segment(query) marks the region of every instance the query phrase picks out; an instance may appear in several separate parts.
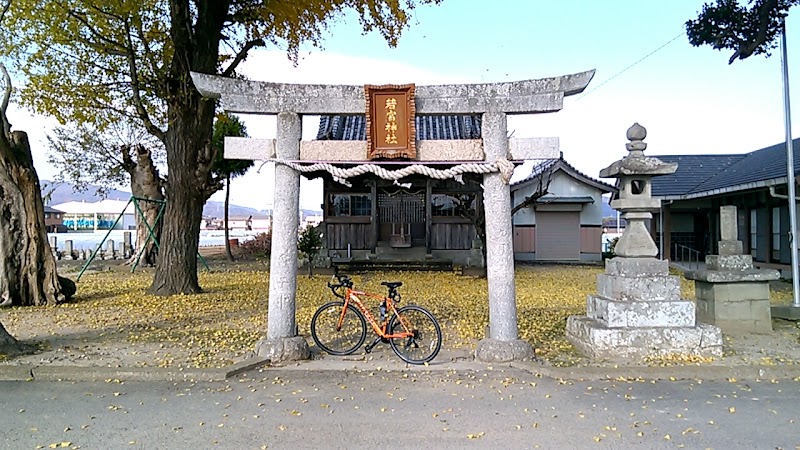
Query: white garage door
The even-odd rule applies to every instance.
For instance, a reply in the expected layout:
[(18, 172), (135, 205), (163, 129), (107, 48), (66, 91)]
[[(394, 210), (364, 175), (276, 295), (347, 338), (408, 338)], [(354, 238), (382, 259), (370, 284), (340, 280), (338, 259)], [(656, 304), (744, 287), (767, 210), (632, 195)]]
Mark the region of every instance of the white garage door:
[(550, 212), (538, 211), (536, 215), (536, 261), (580, 261), (580, 212)]

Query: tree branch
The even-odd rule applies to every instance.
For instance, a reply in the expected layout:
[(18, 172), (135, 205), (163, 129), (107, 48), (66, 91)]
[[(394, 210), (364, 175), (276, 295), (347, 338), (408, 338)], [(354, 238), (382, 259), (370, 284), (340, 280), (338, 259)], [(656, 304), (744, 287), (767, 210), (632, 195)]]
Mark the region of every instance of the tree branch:
[(755, 50), (768, 41), (768, 30), (771, 20), (771, 13), (778, 9), (778, 0), (765, 0), (762, 4), (758, 6), (758, 26), (755, 40), (749, 43), (740, 43), (739, 47), (729, 59), (729, 64), (731, 64), (737, 59), (744, 59), (752, 55)]
[(257, 47), (264, 47), (265, 43), (263, 39), (258, 38), (247, 42), (243, 47), (237, 54), (234, 59), (228, 67), (222, 72), (222, 76), (229, 77), (234, 73), (237, 67), (241, 62), (247, 58), (248, 53), (252, 48)]
[(7, 0), (9, 1), (5, 4), (3, 6), (2, 12), (0, 12), (0, 24), (2, 24), (2, 22), (12, 3), (12, 0)]
[(526, 197), (524, 201), (515, 206), (511, 210), (511, 217), (517, 212), (527, 207), (537, 204), (539, 199), (549, 193), (549, 186), (552, 174), (552, 166), (539, 175), (538, 186), (535, 192), (530, 196)]
[[(105, 49), (112, 54), (119, 55), (124, 55), (126, 48), (124, 45), (112, 40), (105, 36), (89, 23), (84, 16), (84, 14), (74, 10), (69, 10), (67, 14), (82, 24), (94, 36), (102, 42), (104, 42), (112, 48), (110, 49)], [(88, 44), (94, 46), (93, 44), (86, 39), (82, 39)]]
[(10, 132), (11, 126), (8, 120), (7, 115), (8, 108), (12, 91), (12, 85), (10, 77), (5, 65), (0, 62), (0, 72), (2, 72), (3, 79), (5, 84), (2, 102), (0, 105), (0, 121), (2, 121), (2, 131), (5, 138), (10, 138)]
[(163, 142), (165, 138), (165, 132), (153, 123), (148, 112), (145, 107), (141, 97), (136, 56), (133, 45), (129, 20), (124, 21), (125, 34), (128, 40), (127, 57), (129, 68), (129, 75), (131, 80), (131, 84), (134, 106), (146, 129)]

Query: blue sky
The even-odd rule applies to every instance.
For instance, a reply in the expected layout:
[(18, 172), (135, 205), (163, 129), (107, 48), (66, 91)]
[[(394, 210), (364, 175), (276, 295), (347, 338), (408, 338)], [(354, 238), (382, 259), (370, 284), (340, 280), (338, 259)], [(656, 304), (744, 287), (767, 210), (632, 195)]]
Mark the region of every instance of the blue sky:
[[(625, 130), (635, 121), (648, 128), (648, 154), (741, 153), (771, 145), (784, 140), (782, 93), (779, 49), (769, 59), (762, 56), (727, 64), (731, 52), (689, 46), (682, 23), (696, 16), (703, 1), (590, 1), (444, 0), (441, 5), (418, 7), (411, 27), (406, 30), (397, 48), (391, 50), (377, 33), (363, 35), (356, 16), (351, 13), (330, 27), (322, 49), (303, 52), (298, 66), (293, 68), (279, 48), (257, 51), (242, 68), (251, 79), (269, 81), (360, 84), (413, 82), (419, 84), (492, 82), (548, 77), (594, 69), (598, 70), (586, 93), (566, 99), (563, 110), (559, 113), (511, 118), (508, 126), (518, 137), (558, 136), (567, 161), (594, 178), (601, 168), (624, 156)], [(258, 174), (255, 170), (233, 183), (232, 202), (260, 208), (268, 207), (273, 190), (270, 167), (266, 166)], [(789, 63), (795, 126), (800, 118), (800, 9), (792, 10), (788, 21)], [(274, 119), (246, 117), (252, 135), (260, 137), (274, 136)], [(301, 206), (315, 208), (321, 203), (320, 184), (303, 182)], [(36, 164), (45, 179), (53, 170), (44, 166), (44, 142), (36, 153)], [(311, 139), (315, 130), (314, 117), (304, 121), (304, 136)], [(677, 36), (676, 40), (626, 71), (621, 71)], [(794, 127), (794, 137), (800, 137), (800, 128)], [(255, 198), (251, 192), (264, 193)]]

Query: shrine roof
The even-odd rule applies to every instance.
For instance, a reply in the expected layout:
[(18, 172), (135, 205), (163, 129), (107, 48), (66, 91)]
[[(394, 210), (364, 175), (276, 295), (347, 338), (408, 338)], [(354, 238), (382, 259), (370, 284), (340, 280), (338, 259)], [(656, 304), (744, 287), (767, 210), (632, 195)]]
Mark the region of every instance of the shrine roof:
[[(446, 140), (481, 139), (481, 115), (415, 115), (417, 140)], [(318, 140), (366, 140), (366, 117), (362, 115), (322, 115), (320, 119), (319, 129), (316, 138)]]
[[(694, 198), (785, 183), (787, 174), (785, 143), (777, 144), (744, 154), (696, 155), (671, 155), (657, 156), (664, 162), (678, 162), (678, 169), (674, 174), (652, 178), (652, 196), (677, 199), (682, 198)], [(800, 138), (793, 141), (795, 175), (800, 171)]]

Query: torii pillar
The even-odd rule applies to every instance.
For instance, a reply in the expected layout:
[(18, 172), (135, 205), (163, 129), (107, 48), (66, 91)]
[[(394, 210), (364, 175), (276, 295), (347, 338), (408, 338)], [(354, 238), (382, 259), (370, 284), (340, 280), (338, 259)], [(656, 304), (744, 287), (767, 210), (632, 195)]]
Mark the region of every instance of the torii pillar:
[[(487, 273), (489, 293), (489, 335), (479, 343), (476, 354), (478, 359), (489, 362), (504, 362), (532, 357), (534, 351), (528, 342), (519, 340), (515, 291), (513, 241), (509, 178), (514, 164), (533, 159), (554, 159), (559, 157), (558, 138), (508, 138), (506, 114), (529, 114), (559, 111), (563, 106), (563, 97), (583, 92), (594, 75), (594, 70), (571, 75), (524, 81), (462, 85), (416, 86), (415, 96), (416, 114), (483, 114), (482, 140), (417, 141), (417, 160), (407, 160), (409, 165), (435, 162), (455, 165), (460, 163), (495, 164), (501, 171), (485, 174), (483, 179), (487, 242)], [(191, 73), (195, 86), (205, 97), (218, 98), (226, 111), (237, 113), (278, 114), (277, 139), (225, 138), (225, 158), (277, 161), (276, 170), (267, 336), (256, 346), (258, 354), (275, 362), (308, 358), (309, 352), (305, 338), (298, 336), (295, 318), (299, 189), (299, 171), (280, 163), (327, 162), (368, 163), (366, 141), (317, 141), (301, 142), (301, 114), (363, 114), (365, 110), (364, 86), (350, 85), (304, 85), (246, 81), (196, 73)]]

